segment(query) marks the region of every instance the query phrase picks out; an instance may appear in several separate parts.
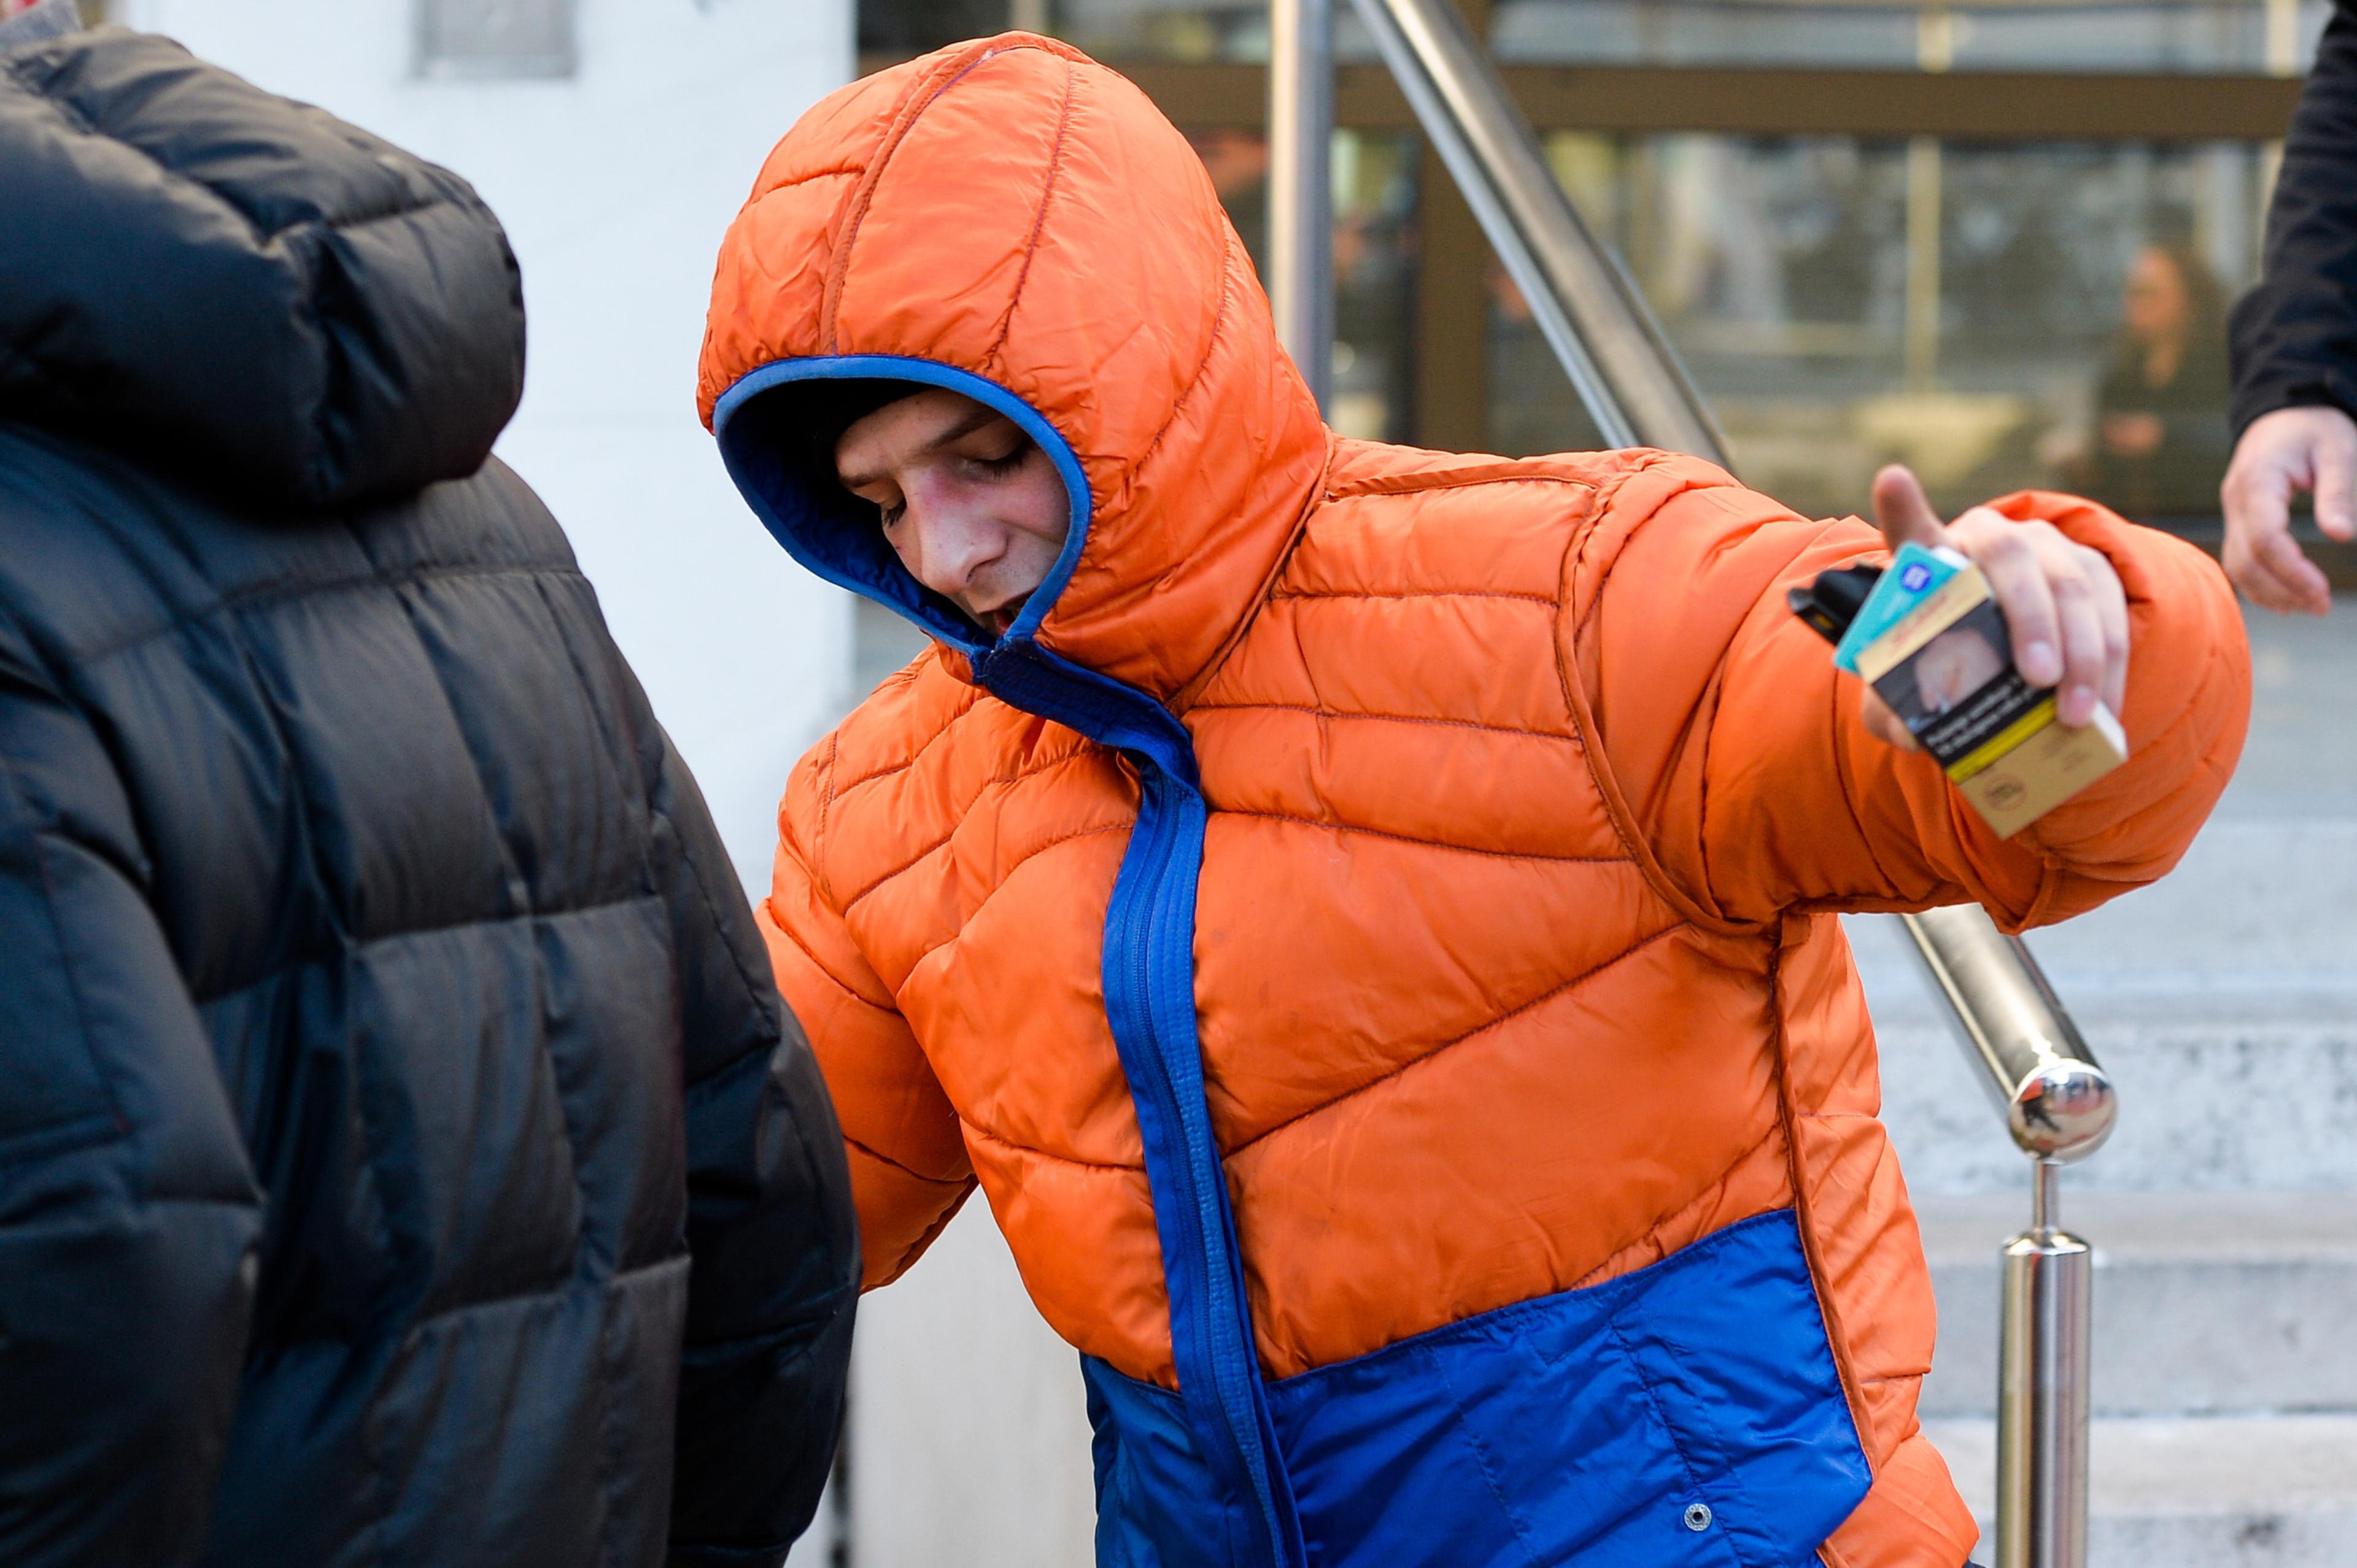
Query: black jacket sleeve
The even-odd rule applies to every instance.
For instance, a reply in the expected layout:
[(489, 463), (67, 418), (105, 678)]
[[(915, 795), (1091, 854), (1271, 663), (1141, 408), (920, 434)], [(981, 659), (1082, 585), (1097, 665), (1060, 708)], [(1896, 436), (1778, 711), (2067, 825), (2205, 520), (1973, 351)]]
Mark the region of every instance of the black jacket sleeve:
[(860, 1267), (849, 1176), (833, 1106), (804, 1035), (777, 993), (748, 906), (692, 778), (665, 739), (654, 796), (687, 1025), (686, 1102), (692, 1269), (680, 1393), (671, 1561), (678, 1568), (777, 1564), (812, 1520), (838, 1439)]
[(141, 886), (139, 843), (118, 777), (91, 725), (47, 685), (0, 618), (0, 1561), (15, 1568), (92, 1568), (129, 1563), (165, 1568), (197, 1561), (233, 1412), (252, 1309), (263, 1204), (200, 1018)]
[(2262, 282), (2236, 305), (2229, 328), (2234, 375), (2231, 421), (2236, 436), (2258, 416), (2286, 406), (2330, 404), (2357, 414), (2357, 0), (2339, 0), (2322, 37), (2315, 66), (2292, 120), (2269, 212)]

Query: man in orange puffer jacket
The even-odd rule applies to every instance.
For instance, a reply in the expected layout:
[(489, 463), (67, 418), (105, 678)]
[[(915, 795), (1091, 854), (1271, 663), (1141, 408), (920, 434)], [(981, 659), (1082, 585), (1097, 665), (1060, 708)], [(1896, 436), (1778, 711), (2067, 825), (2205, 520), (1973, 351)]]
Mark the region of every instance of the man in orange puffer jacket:
[(2217, 570), (2190, 548), (2067, 497), (2025, 493), (1940, 528), (1903, 474), (1878, 491), (1893, 532), (1966, 548), (1999, 583), (2024, 665), (2079, 723), (2106, 688), (2134, 748), (2129, 762), (2008, 842), (1991, 835), (1928, 757), (1894, 747), (1783, 598), (1787, 586), (1885, 548), (1873, 527), (1804, 520), (1692, 458), (1639, 450), (1510, 461), (1346, 441), (1321, 425), (1199, 160), (1134, 86), (1060, 43), (1012, 34), (924, 58), (849, 86), (804, 116), (771, 156), (720, 255), (699, 391), (731, 474), (780, 543), (819, 575), (898, 608), (935, 639), (793, 770), (764, 924), (780, 987), (811, 1034), (839, 1105), (874, 1287), (903, 1273), (979, 1181), (1040, 1311), (1082, 1352), (1097, 1453), (1100, 1562), (1139, 1568), (1415, 1564), (1961, 1564), (1975, 1531), (1913, 1411), (1934, 1337), (1927, 1266), (1878, 1109), (1872, 1032), (1835, 912), (1981, 901), (2010, 929), (2067, 918), (2169, 870), (2223, 787), (2247, 716), (2248, 669), (2237, 610)]

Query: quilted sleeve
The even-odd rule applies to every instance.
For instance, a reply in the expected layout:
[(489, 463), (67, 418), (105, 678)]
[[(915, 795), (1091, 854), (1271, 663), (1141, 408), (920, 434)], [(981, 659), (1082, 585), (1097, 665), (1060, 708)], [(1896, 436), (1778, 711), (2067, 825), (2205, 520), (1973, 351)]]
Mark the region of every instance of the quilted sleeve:
[(1577, 576), (1567, 671), (1588, 705), (1607, 793), (1634, 845), (1703, 918), (1753, 923), (1796, 907), (1890, 911), (1977, 900), (2008, 930), (2058, 921), (2160, 876), (2176, 864), (2221, 794), (2239, 753), (2249, 712), (2250, 662), (2238, 609), (2219, 568), (2190, 545), (2073, 498), (2026, 491), (1994, 504), (2018, 520), (2043, 519), (2111, 559), (2129, 596), (2132, 648), (2123, 723), (2131, 746), (2126, 763), (2007, 841), (1991, 832), (1928, 756), (1892, 749), (1863, 727), (1858, 682), (1834, 670), (1826, 645), (1788, 613), (1785, 591), (1825, 568), (1881, 554), (1879, 533), (1856, 518), (1823, 523), (1800, 518), (1703, 465), (1678, 458), (1641, 473), (1611, 499)]
[(780, 991), (806, 1030), (834, 1099), (848, 1158), (863, 1248), (865, 1289), (888, 1284), (909, 1268), (960, 1207), (975, 1182), (955, 1113), (887, 988), (864, 957), (818, 873), (817, 839), (833, 751), (823, 743), (796, 768), (780, 814), (780, 838), (770, 896), (757, 911)]
[(754, 921), (694, 778), (648, 714), (646, 727), (657, 751), (651, 791), (658, 867), (672, 927), (682, 1017), (690, 1278), (679, 1378), (669, 1568), (738, 1568), (781, 1560), (814, 1514), (840, 1429), (860, 1270), (848, 1176), (827, 1093), (796, 1019), (778, 1004), (754, 938)]
[(74, 710), (13, 668), (0, 625), (0, 1561), (16, 1568), (87, 1568), (134, 1563), (168, 1568), (199, 1561), (234, 1410), (253, 1304), (264, 1206), (200, 1017), (140, 882), (144, 862), (129, 805), (100, 739)]

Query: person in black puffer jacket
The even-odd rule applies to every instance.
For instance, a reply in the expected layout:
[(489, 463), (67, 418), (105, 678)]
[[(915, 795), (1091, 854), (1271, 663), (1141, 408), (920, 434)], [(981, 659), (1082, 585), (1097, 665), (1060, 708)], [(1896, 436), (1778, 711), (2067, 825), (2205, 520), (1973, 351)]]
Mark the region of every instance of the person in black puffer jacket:
[(777, 1563), (811, 1517), (835, 1442), (859, 1267), (840, 1132), (804, 1039), (775, 993), (752, 918), (693, 781), (647, 706), (554, 521), (489, 450), (521, 394), (524, 337), (519, 275), (498, 223), (462, 181), (320, 112), (268, 95), (152, 36), (81, 30), (0, 46), (0, 1563), (15, 1568), (407, 1564), (573, 1568)]

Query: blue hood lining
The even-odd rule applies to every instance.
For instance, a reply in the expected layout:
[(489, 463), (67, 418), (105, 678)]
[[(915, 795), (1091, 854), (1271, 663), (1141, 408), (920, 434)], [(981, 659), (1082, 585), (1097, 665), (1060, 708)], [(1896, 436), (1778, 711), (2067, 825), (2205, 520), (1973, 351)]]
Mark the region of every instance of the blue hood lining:
[(717, 400), (713, 424), (725, 465), (740, 492), (770, 532), (797, 562), (823, 579), (891, 608), (933, 637), (977, 660), (994, 646), (952, 602), (917, 583), (885, 540), (874, 507), (842, 489), (809, 446), (810, 430), (788, 424), (809, 405), (804, 402), (763, 397), (782, 388), (823, 381), (893, 381), (957, 392), (1006, 416), (1049, 456), (1070, 497), (1071, 515), (1065, 542), (1048, 575), (997, 645), (1030, 639), (1068, 583), (1086, 542), (1093, 507), (1087, 478), (1069, 442), (1033, 405), (1002, 385), (961, 368), (910, 356), (865, 354), (801, 358), (772, 362), (745, 374)]

